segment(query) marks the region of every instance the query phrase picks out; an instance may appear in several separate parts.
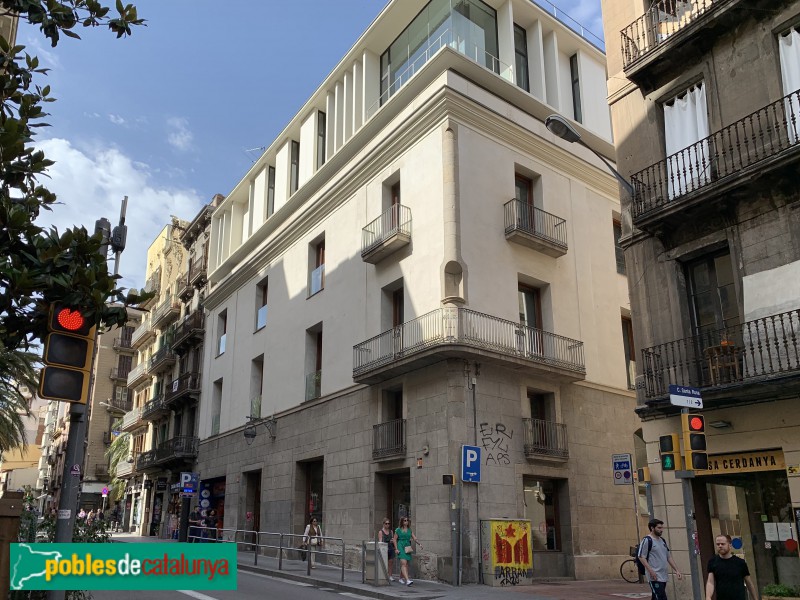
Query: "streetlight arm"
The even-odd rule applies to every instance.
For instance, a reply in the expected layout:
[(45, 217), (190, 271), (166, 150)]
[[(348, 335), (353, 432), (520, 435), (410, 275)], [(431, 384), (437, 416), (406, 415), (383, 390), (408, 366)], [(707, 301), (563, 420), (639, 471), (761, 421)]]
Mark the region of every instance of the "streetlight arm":
[(615, 177), (629, 195), (631, 199), (634, 197), (635, 191), (633, 187), (603, 156), (588, 145), (581, 139), (577, 141), (596, 155), (606, 166)]

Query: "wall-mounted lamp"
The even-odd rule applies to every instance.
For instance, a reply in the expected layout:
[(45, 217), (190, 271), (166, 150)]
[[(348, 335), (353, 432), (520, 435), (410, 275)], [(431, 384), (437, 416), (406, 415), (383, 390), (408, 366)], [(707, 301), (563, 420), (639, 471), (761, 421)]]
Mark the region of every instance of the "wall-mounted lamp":
[(556, 136), (570, 143), (579, 143), (591, 151), (600, 159), (619, 182), (632, 199), (635, 192), (630, 182), (623, 177), (604, 157), (592, 148), (582, 141), (581, 136), (565, 118), (559, 115), (555, 114), (546, 118), (545, 123), (546, 128)]
[(718, 429), (732, 428), (732, 423), (728, 421), (722, 420), (716, 420), (708, 423), (709, 426)]
[(538, 502), (544, 503), (546, 499), (546, 495), (539, 481), (537, 481), (533, 489), (534, 495)]
[(275, 441), (277, 433), (277, 421), (274, 416), (267, 418), (258, 418), (250, 416), (247, 417), (248, 423), (243, 432), (245, 438), (248, 445), (251, 445), (257, 434), (257, 429), (258, 425), (262, 425), (266, 428), (271, 439)]
[(417, 458), (417, 468), (420, 469), (423, 467), (423, 461), (422, 457), (418, 457), (420, 458)]

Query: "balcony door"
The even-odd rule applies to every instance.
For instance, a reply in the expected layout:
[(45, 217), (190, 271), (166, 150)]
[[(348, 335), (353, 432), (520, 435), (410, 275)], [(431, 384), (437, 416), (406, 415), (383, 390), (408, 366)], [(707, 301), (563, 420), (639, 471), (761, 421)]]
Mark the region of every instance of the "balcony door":
[(518, 285), (518, 296), (520, 329), (518, 333), (518, 350), (529, 356), (541, 355), (543, 351), (541, 297), (540, 289), (522, 284)]
[(669, 199), (676, 198), (701, 187), (711, 180), (711, 167), (708, 143), (706, 139), (709, 135), (709, 128), (705, 86), (702, 80), (663, 104), (665, 135), (665, 151), (667, 159), (666, 172), (668, 187)]
[(533, 183), (530, 179), (519, 174), (515, 174), (515, 197), (517, 201), (517, 225), (523, 229), (532, 232), (536, 231), (534, 215), (534, 204)]

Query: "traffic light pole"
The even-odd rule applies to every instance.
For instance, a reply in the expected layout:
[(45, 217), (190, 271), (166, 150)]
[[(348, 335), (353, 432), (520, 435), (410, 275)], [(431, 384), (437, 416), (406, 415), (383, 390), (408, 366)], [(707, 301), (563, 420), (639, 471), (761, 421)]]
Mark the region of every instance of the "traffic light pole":
[[(72, 543), (73, 534), (81, 484), (81, 476), (85, 457), (86, 423), (86, 407), (90, 399), (94, 384), (94, 370), (97, 354), (97, 333), (95, 333), (94, 346), (88, 395), (85, 403), (73, 402), (70, 407), (70, 423), (62, 477), (62, 484), (58, 507), (54, 543)], [(95, 233), (102, 233), (105, 244), (105, 257), (108, 253), (108, 239), (110, 231), (110, 224), (107, 219), (101, 219), (96, 222)], [(65, 590), (48, 590), (46, 600), (65, 600)], [(124, 218), (127, 201), (125, 196), (122, 207), (120, 226), (124, 224)], [(116, 250), (114, 274), (118, 271), (120, 250)]]
[[(675, 476), (681, 480), (684, 509), (684, 515), (686, 526), (688, 556), (690, 571), (690, 575), (692, 582), (692, 594), (694, 600), (702, 600), (704, 596), (700, 570), (699, 571), (697, 557), (695, 553), (696, 545), (695, 514), (694, 503), (691, 483), (695, 475), (694, 470), (683, 470), (681, 471), (675, 471)], [(680, 411), (685, 414), (689, 414), (689, 409), (684, 408)]]

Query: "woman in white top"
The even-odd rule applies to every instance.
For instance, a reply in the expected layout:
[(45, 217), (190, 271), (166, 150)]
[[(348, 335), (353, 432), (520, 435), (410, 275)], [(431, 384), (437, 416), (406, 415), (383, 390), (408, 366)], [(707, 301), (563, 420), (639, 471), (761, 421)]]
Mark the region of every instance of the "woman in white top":
[(323, 542), (321, 529), (316, 518), (312, 517), (310, 522), (306, 527), (304, 532), (303, 543), (307, 547), (308, 551), (309, 560), (311, 564), (311, 569), (315, 568), (315, 550), (323, 546)]

